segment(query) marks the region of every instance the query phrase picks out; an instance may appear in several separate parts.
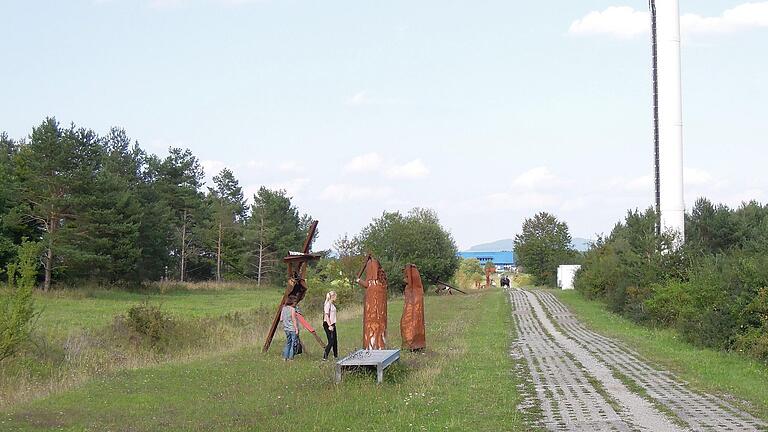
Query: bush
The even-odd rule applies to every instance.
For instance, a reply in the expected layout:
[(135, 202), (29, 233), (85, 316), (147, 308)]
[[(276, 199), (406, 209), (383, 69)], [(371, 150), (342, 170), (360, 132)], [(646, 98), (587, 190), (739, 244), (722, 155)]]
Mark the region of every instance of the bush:
[(458, 286), (462, 288), (475, 288), (477, 283), (483, 283), (485, 280), (485, 273), (480, 261), (475, 258), (470, 258), (468, 259), (462, 259), (459, 264), (458, 269), (455, 275), (455, 279)]
[(586, 254), (583, 267), (577, 274), (576, 289), (585, 296), (605, 301), (609, 309), (639, 322), (676, 328), (684, 339), (695, 344), (723, 350), (737, 350), (768, 362), (768, 292), (764, 287), (768, 287), (768, 208), (753, 202), (734, 210), (721, 206), (714, 207), (705, 200), (699, 200), (687, 222), (688, 241), (683, 248), (671, 248), (673, 237), (655, 235), (656, 214), (651, 210), (644, 212), (629, 212), (624, 222), (618, 224), (607, 238), (599, 240), (596, 246)]
[(34, 304), (33, 292), (36, 280), (40, 249), (39, 244), (24, 239), (18, 249), (18, 262), (14, 264), (9, 264), (7, 269), (8, 285), (4, 291), (0, 290), (0, 361), (12, 356), (17, 353), (22, 346), (29, 341), (34, 320), (37, 315)]
[(745, 328), (744, 333), (738, 336), (735, 343), (735, 348), (768, 363), (768, 288), (761, 288), (758, 295), (745, 309), (741, 317), (742, 325)]
[(512, 280), (515, 285), (521, 287), (526, 287), (534, 285), (534, 279), (531, 275), (524, 273), (518, 273), (513, 276)]
[(160, 307), (145, 303), (130, 308), (125, 319), (125, 325), (143, 340), (153, 347), (163, 344), (167, 344), (171, 337), (175, 326), (172, 317), (160, 309)]
[(678, 322), (683, 306), (690, 303), (690, 284), (678, 281), (671, 281), (666, 284), (654, 284), (651, 288), (651, 295), (644, 303), (649, 319), (653, 322), (658, 323), (664, 326), (673, 326)]

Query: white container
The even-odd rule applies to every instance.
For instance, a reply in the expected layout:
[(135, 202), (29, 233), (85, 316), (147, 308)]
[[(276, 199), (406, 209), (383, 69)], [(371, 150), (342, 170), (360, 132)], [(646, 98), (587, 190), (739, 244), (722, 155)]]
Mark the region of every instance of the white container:
[(574, 290), (574, 281), (576, 273), (581, 267), (580, 265), (559, 265), (557, 272), (557, 282), (558, 288), (565, 290)]

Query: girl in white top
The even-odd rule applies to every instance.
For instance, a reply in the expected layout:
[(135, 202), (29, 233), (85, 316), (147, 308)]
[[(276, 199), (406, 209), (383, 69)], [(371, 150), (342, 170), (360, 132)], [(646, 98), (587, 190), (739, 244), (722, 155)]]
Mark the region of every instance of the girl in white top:
[(334, 358), (338, 357), (337, 337), (336, 318), (336, 309), (335, 302), (337, 297), (335, 291), (331, 291), (327, 293), (324, 305), (323, 327), (327, 337), (328, 343), (324, 351), (323, 361), (327, 360), (329, 354), (332, 348), (333, 352)]

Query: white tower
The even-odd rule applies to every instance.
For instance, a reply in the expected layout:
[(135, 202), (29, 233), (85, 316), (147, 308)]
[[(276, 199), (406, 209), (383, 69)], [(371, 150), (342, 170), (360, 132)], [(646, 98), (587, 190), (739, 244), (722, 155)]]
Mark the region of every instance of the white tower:
[(654, 120), (657, 143), (656, 150), (656, 188), (657, 209), (660, 213), (660, 230), (664, 232), (672, 231), (678, 235), (680, 244), (684, 241), (684, 217), (682, 123), (681, 52), (679, 0), (650, 0), (654, 49)]

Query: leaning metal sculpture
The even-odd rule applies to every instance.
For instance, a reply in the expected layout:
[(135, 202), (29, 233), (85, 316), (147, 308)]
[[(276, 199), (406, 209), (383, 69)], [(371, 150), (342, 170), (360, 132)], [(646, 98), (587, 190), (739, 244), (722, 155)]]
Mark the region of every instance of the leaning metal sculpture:
[[(297, 305), (304, 297), (307, 290), (306, 280), (305, 280), (307, 265), (310, 261), (321, 258), (319, 254), (310, 254), (309, 252), (314, 239), (318, 223), (317, 221), (313, 221), (310, 227), (307, 237), (303, 246), (302, 252), (295, 253), (291, 253), (282, 260), (287, 264), (288, 272), (288, 284), (277, 310), (263, 347), (263, 352), (267, 352), (274, 337), (280, 318), (280, 313), (288, 298), (292, 297)], [(309, 331), (312, 332), (316, 339), (320, 339), (312, 329)], [(321, 340), (317, 341), (322, 345), (324, 345)]]
[(358, 278), (359, 285), (366, 289), (364, 304), (363, 327), (363, 348), (369, 350), (379, 350), (386, 349), (387, 323), (387, 278), (378, 260), (374, 259), (371, 255), (368, 255), (364, 269), (365, 275), (365, 279)]
[(412, 264), (408, 264), (404, 269), (404, 280), (406, 284), (404, 292), (404, 308), (400, 323), (401, 336), (403, 348), (411, 350), (421, 350), (426, 348), (426, 339), (424, 309), (424, 290), (420, 274), (416, 266)]

